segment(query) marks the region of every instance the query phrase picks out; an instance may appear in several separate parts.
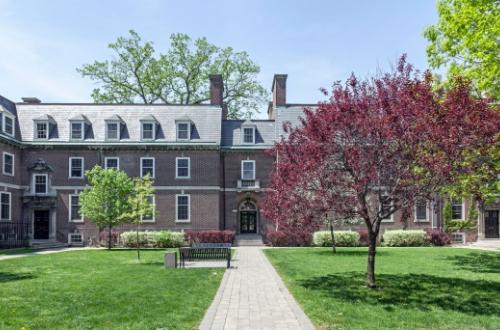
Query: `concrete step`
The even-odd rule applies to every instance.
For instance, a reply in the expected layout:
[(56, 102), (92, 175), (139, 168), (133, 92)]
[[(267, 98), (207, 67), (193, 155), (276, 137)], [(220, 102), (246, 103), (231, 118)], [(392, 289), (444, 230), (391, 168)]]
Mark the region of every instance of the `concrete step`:
[(67, 247), (67, 244), (53, 240), (38, 240), (34, 241), (30, 241), (30, 247), (34, 249), (48, 249), (63, 248)]
[(236, 246), (264, 246), (262, 239), (262, 236), (257, 234), (242, 234), (236, 236), (235, 243)]

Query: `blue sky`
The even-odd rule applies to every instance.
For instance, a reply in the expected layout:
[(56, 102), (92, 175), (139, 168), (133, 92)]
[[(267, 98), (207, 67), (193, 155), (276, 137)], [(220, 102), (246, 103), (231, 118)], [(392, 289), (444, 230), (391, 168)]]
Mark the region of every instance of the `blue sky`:
[(353, 72), (363, 77), (375, 73), (377, 69), (388, 70), (402, 53), (407, 53), (410, 62), (420, 69), (428, 68), (425, 53), (426, 40), (422, 37), (423, 28), (437, 21), (435, 1), (429, 0), (408, 1), (394, 0), (380, 0), (280, 1), (276, 0), (236, 1), (215, 0), (207, 1), (173, 1), (147, 0), (143, 1), (105, 0), (68, 1), (58, 0), (0, 0), (0, 94), (18, 102), (22, 96), (37, 96), (45, 102), (89, 102), (93, 83), (80, 77), (75, 68), (98, 59), (107, 59), (112, 55), (106, 46), (118, 36), (127, 34), (128, 29), (135, 29), (144, 39), (153, 41), (158, 50), (168, 49), (170, 33), (183, 32), (194, 38), (204, 36), (211, 42), (219, 46), (232, 46), (236, 51), (245, 50), (261, 68), (260, 81), (270, 89), (273, 73), (288, 73), (288, 103), (314, 103), (322, 98), (318, 88), (329, 87), (335, 80), (344, 80)]

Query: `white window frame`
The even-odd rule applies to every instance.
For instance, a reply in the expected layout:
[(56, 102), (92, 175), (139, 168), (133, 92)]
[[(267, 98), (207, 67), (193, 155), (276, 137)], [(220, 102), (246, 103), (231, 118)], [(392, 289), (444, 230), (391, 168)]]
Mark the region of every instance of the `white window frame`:
[[(38, 120), (34, 122), (34, 140), (47, 140), (49, 139), (50, 123), (49, 121), (39, 120)], [(43, 124), (46, 125), (46, 136), (47, 137), (43, 138), (38, 137), (38, 126), (39, 124)]]
[[(154, 121), (141, 121), (141, 140), (146, 141), (154, 141), (156, 137), (156, 122)], [(144, 138), (144, 125), (146, 124), (151, 124), (152, 126), (152, 138)]]
[[(177, 121), (176, 124), (176, 140), (179, 141), (190, 141), (191, 139), (191, 122), (189, 121)], [(179, 125), (183, 125), (181, 124), (186, 124), (188, 128), (187, 134), (187, 138), (179, 138), (179, 134), (180, 130), (179, 129)]]
[[(242, 160), (241, 163), (241, 180), (255, 180), (256, 178), (256, 161), (254, 160)], [(252, 178), (245, 178), (244, 175), (244, 164), (247, 163), (253, 163), (253, 174)]]
[[(254, 126), (242, 126), (242, 144), (245, 144), (250, 145), (255, 144), (256, 137), (255, 136), (256, 130)], [(252, 142), (246, 142), (245, 139), (245, 130), (247, 129), (251, 129), (252, 131)]]
[[(0, 193), (0, 221), (12, 221), (12, 196), (11, 192), (3, 191), (1, 192)], [(1, 203), (1, 195), (4, 194), (5, 194), (9, 196), (9, 218), (5, 219), (2, 219), (1, 217), (3, 205)]]
[(459, 205), (453, 203), (453, 198), (451, 198), (450, 203), (452, 207), (452, 220), (463, 221), (465, 220), (465, 203), (464, 198), (461, 198), (461, 218), (457, 219), (454, 219), (453, 216), (453, 205)]
[[(81, 141), (85, 140), (85, 123), (82, 121), (70, 121), (70, 140), (75, 141)], [(73, 125), (76, 124), (80, 125), (81, 131), (81, 138), (74, 138), (73, 135)]]
[[(189, 179), (191, 178), (191, 174), (190, 157), (176, 157), (175, 166), (175, 178), (178, 179)], [(188, 171), (188, 175), (186, 176), (179, 176), (178, 173), (179, 166), (178, 165), (179, 160), (186, 160), (187, 158), (188, 163), (187, 167)]]
[[(381, 220), (381, 222), (388, 223), (393, 223), (394, 221), (394, 216), (395, 212), (391, 213), (391, 214), (389, 218), (385, 218)], [(394, 206), (394, 202), (395, 201), (391, 200), (390, 207)], [(382, 207), (382, 204), (380, 204), (380, 211)]]
[[(69, 170), (68, 177), (71, 179), (83, 179), (84, 177), (85, 168), (84, 163), (84, 158), (82, 157), (69, 157)], [(81, 174), (81, 176), (72, 176), (72, 160), (74, 160), (75, 159), (80, 159), (82, 163)]]
[(141, 215), (141, 222), (144, 223), (155, 223), (156, 219), (155, 214), (156, 216), (156, 199), (154, 194), (150, 196), (152, 197), (153, 210), (152, 219), (146, 220), (143, 219), (143, 215)]
[(154, 160), (153, 161), (152, 163), (153, 167), (153, 173), (151, 177), (151, 178), (155, 178), (155, 174), (156, 170), (155, 165), (155, 158), (153, 157), (141, 157), (140, 160), (140, 176), (143, 177), (143, 160), (150, 159)]
[[(32, 179), (32, 193), (36, 195), (47, 195), (48, 193), (48, 174), (38, 173), (34, 173)], [(42, 193), (36, 192), (36, 177), (38, 177), (39, 176), (44, 176), (45, 178), (45, 193)]]
[[(15, 155), (11, 153), (5, 152), (3, 152), (2, 157), (2, 174), (8, 176), (14, 176), (15, 172)], [(11, 156), (12, 160), (12, 173), (10, 173), (6, 172), (5, 167), (5, 157), (7, 156)]]
[(106, 169), (110, 168), (107, 163), (109, 159), (110, 160), (115, 159), (117, 162), (117, 168), (115, 169), (119, 170), (120, 168), (120, 158), (118, 157), (105, 157), (104, 162), (104, 168)]
[(418, 219), (417, 216), (417, 201), (415, 202), (414, 209), (414, 222), (430, 222), (430, 210), (429, 201), (425, 200), (426, 218), (424, 219)]
[[(2, 125), (3, 123), (2, 128), (4, 133), (12, 137), (16, 136), (15, 135), (15, 116), (12, 115), (6, 112), (3, 112)], [(10, 133), (6, 131), (6, 120), (7, 118), (11, 120), (12, 122), (12, 132)]]
[[(191, 222), (191, 203), (190, 194), (176, 194), (175, 197), (175, 206), (176, 218), (175, 222), (180, 223), (187, 223)], [(179, 219), (178, 198), (180, 197), (187, 197), (188, 203), (188, 219)]]
[(69, 194), (68, 201), (68, 222), (75, 223), (83, 223), (84, 221), (84, 217), (82, 213), (80, 211), (80, 219), (75, 219), (77, 220), (72, 219), (72, 210), (73, 206), (72, 201), (72, 197), (76, 196), (79, 197), (79, 194), (75, 193), (73, 194)]
[[(121, 140), (121, 123), (118, 121), (106, 121), (105, 124), (105, 139), (108, 141), (117, 141)], [(110, 138), (109, 135), (109, 130), (108, 125), (111, 124), (118, 126), (117, 127), (117, 137), (115, 138)]]

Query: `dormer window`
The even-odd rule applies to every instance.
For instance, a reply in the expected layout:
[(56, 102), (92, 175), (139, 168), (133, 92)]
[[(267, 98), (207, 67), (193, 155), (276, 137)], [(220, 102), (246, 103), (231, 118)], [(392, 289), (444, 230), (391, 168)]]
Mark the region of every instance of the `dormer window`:
[(120, 138), (120, 123), (118, 122), (108, 122), (110, 121), (106, 122), (106, 139), (109, 140), (119, 140)]
[(191, 132), (191, 122), (187, 121), (179, 121), (176, 123), (177, 129), (176, 133), (177, 139), (177, 140), (181, 141), (185, 141), (190, 140)]
[(48, 139), (48, 137), (49, 123), (45, 121), (40, 121), (35, 123), (35, 138), (38, 139)]
[(156, 126), (158, 122), (157, 121), (155, 117), (151, 115), (141, 119), (141, 140), (155, 140), (156, 138)]
[(85, 138), (84, 135), (84, 122), (77, 122), (73, 121), (70, 125), (70, 136), (71, 140), (82, 140)]
[(243, 127), (243, 144), (255, 144), (255, 127)]
[(3, 127), (4, 131), (7, 135), (14, 136), (14, 117), (9, 115), (5, 112), (4, 111), (3, 118)]

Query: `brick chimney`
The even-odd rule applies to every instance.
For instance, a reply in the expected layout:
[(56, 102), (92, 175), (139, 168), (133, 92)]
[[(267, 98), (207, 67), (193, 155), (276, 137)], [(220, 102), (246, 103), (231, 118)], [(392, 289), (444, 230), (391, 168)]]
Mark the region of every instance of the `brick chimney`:
[(282, 106), (286, 106), (286, 86), (287, 74), (275, 74), (273, 80), (272, 87), (273, 99), (268, 109), (268, 113), (269, 119), (275, 119), (275, 115), (276, 107)]
[(222, 75), (218, 74), (209, 74), (210, 86), (210, 104), (213, 105), (222, 107), (222, 119), (227, 119), (227, 105), (223, 104), (223, 88), (224, 88), (223, 84)]

